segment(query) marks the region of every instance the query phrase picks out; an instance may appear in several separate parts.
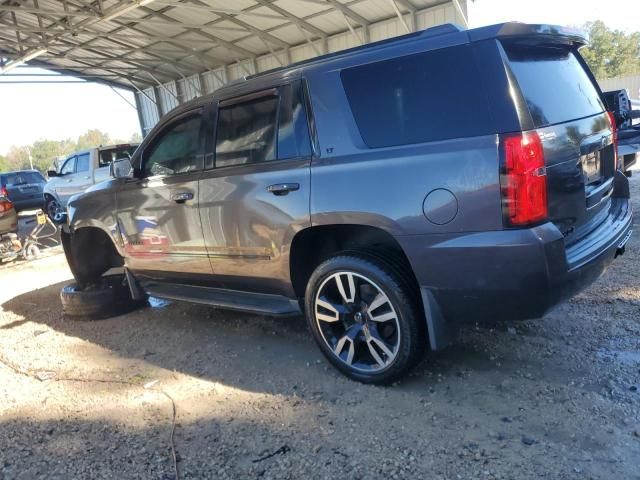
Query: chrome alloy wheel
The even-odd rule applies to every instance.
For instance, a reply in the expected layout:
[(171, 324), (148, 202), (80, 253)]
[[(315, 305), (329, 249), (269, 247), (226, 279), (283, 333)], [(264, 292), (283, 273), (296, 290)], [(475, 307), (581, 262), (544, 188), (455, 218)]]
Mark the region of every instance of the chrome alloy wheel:
[(319, 330), (326, 344), (336, 357), (353, 369), (364, 372), (378, 372), (392, 364), (397, 354), (400, 342), (400, 329), (397, 314), (389, 298), (378, 285), (364, 276), (353, 272), (344, 271), (332, 274), (321, 283), (315, 298), (314, 307), (315, 319)]
[(64, 207), (63, 209), (56, 199), (52, 199), (47, 202), (46, 208), (48, 216), (56, 223), (61, 223), (64, 219), (66, 213)]

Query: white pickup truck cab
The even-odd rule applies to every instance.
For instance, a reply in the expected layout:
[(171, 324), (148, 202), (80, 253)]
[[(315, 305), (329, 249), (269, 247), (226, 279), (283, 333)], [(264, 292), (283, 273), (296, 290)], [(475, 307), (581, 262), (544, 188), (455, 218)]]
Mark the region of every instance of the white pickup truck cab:
[(47, 213), (54, 222), (61, 222), (64, 218), (67, 201), (73, 195), (83, 192), (93, 185), (110, 178), (110, 165), (115, 159), (130, 158), (139, 144), (118, 144), (120, 145), (105, 146), (74, 152), (61, 162), (59, 170), (51, 170), (47, 172), (49, 179), (43, 190), (45, 206)]

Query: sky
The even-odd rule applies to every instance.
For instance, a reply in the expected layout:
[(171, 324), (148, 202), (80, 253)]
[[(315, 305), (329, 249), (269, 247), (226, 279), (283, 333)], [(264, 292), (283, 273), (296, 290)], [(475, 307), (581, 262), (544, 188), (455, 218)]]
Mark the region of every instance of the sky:
[[(134, 132), (140, 132), (137, 112), (107, 86), (96, 84), (23, 84), (2, 84), (9, 76), (18, 73), (47, 73), (43, 70), (17, 68), (4, 76), (0, 75), (0, 154), (6, 154), (11, 145), (27, 145), (40, 138), (55, 139), (76, 138), (90, 128), (97, 128), (106, 132), (112, 137), (128, 139)], [(640, 30), (640, 0), (468, 0), (470, 27), (480, 26), (512, 20), (534, 23), (548, 23), (572, 26), (579, 26), (588, 21), (603, 20), (609, 27), (630, 32)], [(37, 81), (38, 77), (19, 77), (11, 76), (11, 80), (28, 79)], [(123, 94), (133, 103), (133, 93), (122, 90)]]
[(470, 26), (475, 27), (513, 20), (531, 23), (548, 23), (566, 26), (580, 26), (589, 21), (602, 20), (611, 28), (618, 29), (628, 32), (640, 31), (640, 0), (477, 0), (473, 1), (468, 0)]
[[(16, 68), (0, 76), (0, 155), (6, 154), (12, 145), (28, 145), (39, 139), (60, 140), (70, 138), (74, 140), (88, 130), (96, 128), (106, 132), (113, 138), (128, 140), (134, 132), (141, 132), (136, 110), (115, 93), (107, 86), (91, 82), (50, 84), (2, 84), (7, 81), (28, 80), (32, 81), (49, 80), (78, 80), (71, 77), (61, 76), (53, 77), (17, 77), (17, 73), (42, 74), (50, 74), (54, 72), (33, 68)], [(131, 103), (135, 104), (133, 93), (126, 90), (119, 90)]]

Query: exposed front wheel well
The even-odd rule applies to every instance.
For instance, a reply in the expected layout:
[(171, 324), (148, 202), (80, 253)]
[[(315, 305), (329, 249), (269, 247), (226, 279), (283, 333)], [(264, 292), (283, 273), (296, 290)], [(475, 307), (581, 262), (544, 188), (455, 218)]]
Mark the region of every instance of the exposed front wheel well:
[(61, 237), (65, 254), (71, 270), (77, 282), (83, 286), (93, 283), (103, 274), (112, 268), (124, 266), (124, 260), (119, 254), (108, 234), (96, 227), (85, 227), (70, 233), (63, 231)]

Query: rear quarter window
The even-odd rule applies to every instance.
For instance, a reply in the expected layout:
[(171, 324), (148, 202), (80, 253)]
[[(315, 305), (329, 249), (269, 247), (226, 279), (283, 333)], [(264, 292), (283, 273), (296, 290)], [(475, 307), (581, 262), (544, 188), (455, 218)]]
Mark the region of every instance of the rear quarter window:
[(8, 174), (4, 177), (3, 181), (3, 185), (10, 186), (15, 186), (38, 183), (45, 183), (44, 177), (40, 173), (36, 172), (20, 172)]
[(567, 47), (546, 47), (507, 43), (503, 45), (508, 59), (509, 67), (514, 75), (529, 109), (534, 125), (538, 128), (594, 115), (603, 112), (605, 108), (597, 90), (576, 54)]
[(483, 135), (496, 132), (489, 112), (486, 95), (479, 81), (472, 53), (468, 45), (463, 45), (406, 56), (345, 69), (341, 73), (341, 78), (351, 109), (364, 142), (371, 148), (392, 146)]

